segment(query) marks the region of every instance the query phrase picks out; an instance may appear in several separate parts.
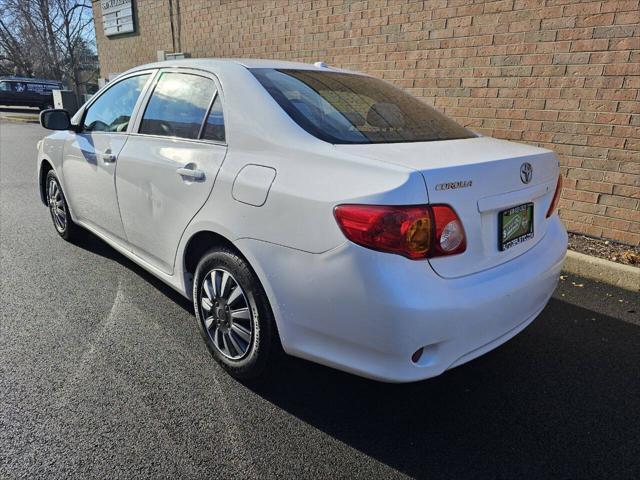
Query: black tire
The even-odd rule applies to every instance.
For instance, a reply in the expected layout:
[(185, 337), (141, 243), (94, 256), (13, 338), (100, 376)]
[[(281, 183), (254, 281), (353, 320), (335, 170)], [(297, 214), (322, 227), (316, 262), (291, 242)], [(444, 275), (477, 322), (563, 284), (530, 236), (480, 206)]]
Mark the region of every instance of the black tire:
[[(54, 171), (50, 170), (47, 174), (45, 182), (45, 191), (47, 203), (54, 227), (59, 235), (64, 239), (68, 241), (73, 241), (79, 238), (81, 231), (80, 227), (74, 223), (71, 217), (64, 193)], [(62, 221), (60, 214), (64, 215), (64, 221)], [(58, 191), (53, 191), (53, 184)], [(52, 203), (57, 199), (56, 204)]]
[[(280, 352), (278, 333), (267, 296), (257, 277), (246, 261), (231, 249), (223, 248), (207, 252), (200, 261), (197, 267), (193, 284), (194, 309), (200, 331), (212, 356), (231, 376), (241, 380), (248, 380), (260, 377), (273, 362)], [(234, 312), (244, 311), (243, 305), (247, 305), (247, 310), (250, 314), (250, 319), (233, 319)], [(242, 327), (245, 335), (249, 325), (252, 327), (250, 340), (245, 343), (246, 338), (238, 336), (235, 329)], [(228, 305), (222, 305), (225, 297), (232, 297), (239, 286), (242, 292)], [(229, 274), (224, 290), (219, 296), (225, 271)], [(229, 347), (226, 354), (216, 345), (221, 343)], [(204, 304), (211, 305), (209, 311), (205, 309)], [(205, 279), (208, 283), (208, 289), (204, 285)], [(246, 347), (246, 353), (240, 352)], [(231, 358), (235, 353), (238, 358)]]

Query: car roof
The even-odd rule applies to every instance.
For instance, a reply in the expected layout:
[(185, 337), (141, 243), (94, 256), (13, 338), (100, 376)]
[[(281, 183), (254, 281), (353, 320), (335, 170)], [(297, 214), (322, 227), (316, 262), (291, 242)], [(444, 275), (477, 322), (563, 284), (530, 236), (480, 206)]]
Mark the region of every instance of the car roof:
[(198, 69), (221, 73), (230, 68), (241, 66), (248, 68), (297, 69), (325, 71), (335, 71), (346, 72), (348, 71), (328, 66), (317, 66), (313, 64), (273, 59), (222, 58), (199, 58), (195, 59), (183, 59), (169, 60), (142, 65), (134, 68), (124, 73), (128, 73), (140, 70), (154, 68), (160, 68), (177, 67)]

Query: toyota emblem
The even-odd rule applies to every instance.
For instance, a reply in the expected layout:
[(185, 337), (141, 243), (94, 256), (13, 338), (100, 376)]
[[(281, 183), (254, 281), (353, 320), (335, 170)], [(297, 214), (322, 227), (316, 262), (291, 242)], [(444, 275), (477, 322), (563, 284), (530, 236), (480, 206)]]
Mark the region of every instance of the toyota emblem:
[(530, 163), (526, 162), (521, 165), (520, 170), (520, 176), (521, 180), (524, 184), (528, 184), (531, 180), (532, 178), (532, 166)]

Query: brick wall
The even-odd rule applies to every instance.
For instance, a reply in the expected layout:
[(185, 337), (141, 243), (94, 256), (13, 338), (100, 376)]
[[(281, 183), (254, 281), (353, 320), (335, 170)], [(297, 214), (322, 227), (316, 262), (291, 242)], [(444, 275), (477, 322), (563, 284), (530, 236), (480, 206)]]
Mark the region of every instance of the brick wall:
[(497, 1), (447, 0), (418, 1), (382, 0), (356, 1), (330, 0), (305, 1), (301, 0), (233, 1), (173, 0), (174, 35), (172, 39), (168, 0), (137, 0), (137, 34), (107, 39), (103, 34), (98, 2), (94, 6), (102, 76), (156, 59), (156, 50), (185, 51), (196, 57), (238, 57), (275, 58), (313, 62), (321, 59), (332, 65), (365, 72), (385, 78), (421, 97), (465, 125), (487, 135), (549, 147), (559, 153), (566, 182), (559, 210), (569, 230), (639, 246), (640, 240), (640, 4), (638, 0), (577, 1), (573, 0), (501, 0)]

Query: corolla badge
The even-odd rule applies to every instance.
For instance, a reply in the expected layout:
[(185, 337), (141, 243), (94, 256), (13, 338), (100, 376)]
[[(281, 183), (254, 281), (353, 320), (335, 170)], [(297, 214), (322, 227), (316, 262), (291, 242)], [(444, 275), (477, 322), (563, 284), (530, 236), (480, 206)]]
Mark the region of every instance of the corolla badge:
[(525, 162), (521, 165), (520, 170), (520, 176), (521, 180), (524, 184), (528, 184), (531, 181), (533, 169), (531, 164), (527, 162)]
[(437, 190), (447, 190), (454, 189), (467, 188), (472, 186), (472, 180), (459, 180), (461, 181), (456, 181), (444, 183), (437, 184), (435, 188)]

